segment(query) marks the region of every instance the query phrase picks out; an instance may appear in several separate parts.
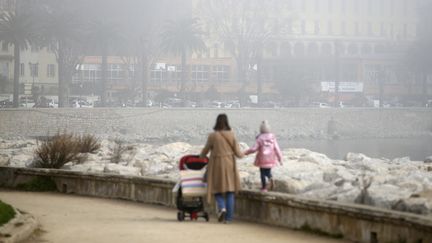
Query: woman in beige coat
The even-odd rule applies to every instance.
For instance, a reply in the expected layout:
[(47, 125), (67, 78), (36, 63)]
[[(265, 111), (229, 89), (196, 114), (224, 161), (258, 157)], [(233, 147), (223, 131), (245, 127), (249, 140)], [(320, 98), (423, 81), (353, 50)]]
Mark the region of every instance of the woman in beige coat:
[(244, 155), (240, 150), (239, 146), (234, 134), (229, 126), (228, 119), (226, 114), (219, 114), (216, 120), (213, 133), (209, 134), (206, 144), (201, 153), (201, 156), (205, 156), (210, 152), (211, 152), (207, 170), (207, 180), (208, 186), (207, 199), (210, 204), (212, 195), (214, 195), (219, 212), (218, 217), (219, 222), (231, 222), (234, 214), (234, 193), (238, 192), (240, 188), (240, 184), (239, 175), (236, 164), (236, 157), (241, 159)]

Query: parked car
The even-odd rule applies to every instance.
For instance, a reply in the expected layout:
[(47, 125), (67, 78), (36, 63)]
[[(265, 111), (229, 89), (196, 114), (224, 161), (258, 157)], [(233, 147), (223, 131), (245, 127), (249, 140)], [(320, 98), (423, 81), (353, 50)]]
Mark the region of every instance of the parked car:
[(212, 101), (211, 106), (213, 108), (225, 108), (225, 104), (223, 102), (219, 101)]
[(83, 100), (73, 100), (72, 103), (72, 107), (75, 108), (93, 108), (94, 106), (93, 104), (87, 101)]
[(22, 107), (27, 108), (32, 108), (34, 107), (36, 103), (32, 97), (31, 97), (24, 96), (20, 97), (20, 105), (18, 106)]
[(311, 105), (311, 107), (326, 108), (330, 108), (332, 107), (328, 104), (323, 102), (312, 102)]
[(13, 106), (13, 102), (8, 99), (6, 99), (1, 101), (0, 102), (0, 108), (12, 108)]

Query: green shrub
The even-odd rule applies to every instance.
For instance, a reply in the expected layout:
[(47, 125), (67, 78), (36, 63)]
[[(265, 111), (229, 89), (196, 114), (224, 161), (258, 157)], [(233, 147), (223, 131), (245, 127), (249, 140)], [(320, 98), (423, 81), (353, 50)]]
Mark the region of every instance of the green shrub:
[(15, 210), (9, 205), (0, 201), (0, 226), (4, 225), (5, 224), (11, 220), (15, 215)]
[(50, 191), (56, 191), (57, 187), (55, 183), (51, 178), (47, 177), (37, 177), (26, 183), (22, 183), (17, 185), (17, 189), (27, 191), (35, 191), (39, 192)]

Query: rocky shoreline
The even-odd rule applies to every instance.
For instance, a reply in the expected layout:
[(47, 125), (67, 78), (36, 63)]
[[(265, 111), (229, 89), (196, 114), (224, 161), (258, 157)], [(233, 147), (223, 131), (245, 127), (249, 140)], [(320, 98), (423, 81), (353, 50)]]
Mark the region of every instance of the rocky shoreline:
[[(276, 191), (298, 195), (309, 198), (362, 204), (432, 216), (432, 161), (412, 161), (407, 157), (390, 160), (385, 158), (371, 158), (361, 153), (348, 153), (343, 161), (331, 159), (325, 155), (304, 149), (282, 148), (284, 165), (273, 168), (273, 175), (276, 182)], [(91, 172), (143, 176), (152, 176), (177, 180), (179, 176), (178, 169), (178, 162), (181, 157), (187, 154), (198, 154), (203, 147), (180, 142), (158, 145), (139, 143), (125, 143), (120, 157), (113, 163), (113, 152), (119, 143), (111, 140), (101, 140), (101, 148), (94, 154), (88, 154), (85, 162), (79, 164), (73, 163), (66, 164), (62, 169)], [(33, 139), (10, 140), (0, 139), (0, 166), (31, 167), (34, 157), (33, 153), (37, 145), (37, 141)], [(253, 164), (254, 156), (252, 155), (237, 161), (243, 188), (256, 190), (260, 187), (259, 171)], [(243, 149), (247, 148), (246, 143), (240, 143)]]

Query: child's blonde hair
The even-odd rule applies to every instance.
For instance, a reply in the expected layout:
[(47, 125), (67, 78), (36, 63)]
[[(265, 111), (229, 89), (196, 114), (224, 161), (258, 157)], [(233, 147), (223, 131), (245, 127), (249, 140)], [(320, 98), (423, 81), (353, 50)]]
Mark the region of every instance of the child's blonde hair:
[(260, 133), (269, 133), (270, 131), (270, 126), (267, 120), (266, 120), (262, 121), (262, 122), (260, 126)]

